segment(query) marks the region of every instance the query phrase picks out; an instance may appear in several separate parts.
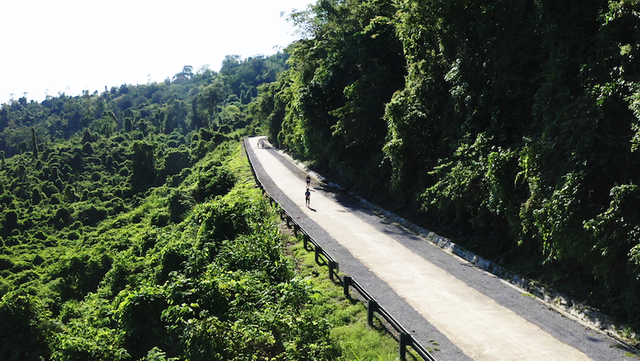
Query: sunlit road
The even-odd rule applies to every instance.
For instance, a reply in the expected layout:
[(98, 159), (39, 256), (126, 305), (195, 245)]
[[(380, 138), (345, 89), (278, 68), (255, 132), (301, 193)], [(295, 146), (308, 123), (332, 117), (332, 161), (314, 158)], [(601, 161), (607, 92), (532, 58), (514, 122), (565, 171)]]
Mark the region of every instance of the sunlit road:
[(440, 250), (394, 226), (330, 192), (326, 192), (314, 181), (310, 207), (305, 206), (304, 192), (305, 188), (304, 173), (290, 164), (272, 148), (258, 148), (258, 138), (249, 138), (251, 158), (261, 179), (269, 179), (264, 186), (285, 199), (284, 206), (298, 218), (323, 230), (318, 236), (312, 235), (320, 242), (335, 242), (333, 257), (340, 263), (341, 271), (349, 273), (350, 266), (356, 273), (361, 266), (378, 279), (370, 282), (372, 287), (384, 283), (380, 290), (368, 289), (372, 294), (383, 293), (384, 302), (410, 305), (412, 317), (394, 314), (402, 323), (411, 323), (416, 338), (426, 346), (428, 341), (439, 346), (434, 356), (440, 360), (463, 359), (494, 361), (500, 360), (624, 360), (624, 351), (618, 348), (614, 340), (560, 316), (526, 294), (465, 262)]

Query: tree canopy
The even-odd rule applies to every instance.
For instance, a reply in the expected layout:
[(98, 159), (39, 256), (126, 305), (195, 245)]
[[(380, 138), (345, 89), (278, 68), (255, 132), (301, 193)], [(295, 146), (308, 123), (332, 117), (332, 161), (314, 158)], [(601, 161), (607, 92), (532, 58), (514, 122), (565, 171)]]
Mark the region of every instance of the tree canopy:
[(291, 17), (308, 36), (290, 46), (289, 66), (277, 82), (264, 86), (255, 103), (272, 141), (364, 195), (456, 240), (475, 252), (564, 290), (638, 326), (637, 308), (640, 297), (640, 189), (639, 145), (640, 133), (640, 75), (637, 62), (640, 40), (638, 2), (594, 0), (585, 2), (509, 0), (456, 1), (322, 0)]
[(312, 285), (297, 274), (283, 248), (284, 237), (279, 231), (279, 219), (249, 178), (250, 172), (238, 140), (253, 131), (249, 102), (257, 95), (248, 89), (276, 79), (270, 76), (284, 69), (285, 54), (270, 57), (236, 58), (233, 68), (224, 68), (225, 73), (195, 72), (189, 65), (167, 82), (114, 88), (101, 94), (51, 97), (40, 103), (21, 99), (0, 107), (2, 163), (0, 169), (0, 360), (221, 360), (272, 359), (291, 360), (340, 358), (341, 348), (331, 333), (332, 326), (325, 315), (327, 306), (319, 302)]

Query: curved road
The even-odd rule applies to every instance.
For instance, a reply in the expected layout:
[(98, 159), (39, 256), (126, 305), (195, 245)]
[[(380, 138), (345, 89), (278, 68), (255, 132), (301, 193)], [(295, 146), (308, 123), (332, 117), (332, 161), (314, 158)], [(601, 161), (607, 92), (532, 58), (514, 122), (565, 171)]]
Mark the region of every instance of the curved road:
[(561, 315), (526, 293), (457, 257), (445, 252), (420, 238), (361, 207), (355, 201), (316, 182), (312, 182), (310, 207), (305, 206), (305, 173), (271, 147), (258, 147), (258, 141), (265, 138), (256, 137), (246, 140), (249, 158), (265, 187), (287, 210), (339, 263), (341, 271), (353, 277), (425, 346), (435, 350), (432, 355), (440, 360), (472, 360), (485, 361), (510, 360), (630, 360), (635, 358), (613, 339)]

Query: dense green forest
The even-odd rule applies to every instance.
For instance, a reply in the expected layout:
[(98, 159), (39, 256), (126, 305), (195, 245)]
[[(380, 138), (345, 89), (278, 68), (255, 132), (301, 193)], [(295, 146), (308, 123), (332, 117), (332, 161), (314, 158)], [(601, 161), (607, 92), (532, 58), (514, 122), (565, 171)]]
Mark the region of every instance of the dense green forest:
[(503, 265), (574, 296), (636, 327), (640, 327), (640, 74), (640, 3), (634, 1), (427, 0), (321, 0), (291, 17), (305, 36), (282, 53), (245, 59), (228, 55), (219, 72), (187, 66), (164, 82), (115, 87), (91, 94), (50, 96), (40, 103), (23, 97), (0, 106), (0, 360), (81, 360), (328, 359), (346, 357), (333, 335), (324, 300), (283, 253), (277, 218), (253, 184), (237, 141), (245, 134), (267, 133), (271, 141), (356, 192)]
[[(99, 94), (61, 95), (37, 102), (21, 98), (0, 106), (0, 360), (315, 360), (348, 359), (354, 347), (345, 347), (337, 336), (351, 333), (346, 325), (365, 309), (349, 303), (341, 312), (311, 283), (285, 249), (286, 237), (280, 231), (281, 221), (255, 184), (239, 140), (254, 131), (255, 99), (259, 85), (274, 82), (286, 66), (286, 52), (267, 57), (259, 56), (242, 60), (236, 56), (227, 56), (219, 73), (204, 68), (194, 72), (190, 65), (162, 83), (118, 86)], [(364, 348), (385, 343), (375, 330)], [(357, 325), (356, 332), (361, 335), (370, 332)], [(379, 356), (381, 348), (371, 347)]]
[(264, 123), (271, 141), (357, 192), (505, 266), (537, 279), (636, 326), (640, 325), (640, 150), (640, 2), (624, 0), (555, 1), (509, 0), (403, 0), (321, 0), (306, 10), (291, 15), (306, 37), (290, 46), (289, 68), (275, 82), (259, 87), (256, 116)]

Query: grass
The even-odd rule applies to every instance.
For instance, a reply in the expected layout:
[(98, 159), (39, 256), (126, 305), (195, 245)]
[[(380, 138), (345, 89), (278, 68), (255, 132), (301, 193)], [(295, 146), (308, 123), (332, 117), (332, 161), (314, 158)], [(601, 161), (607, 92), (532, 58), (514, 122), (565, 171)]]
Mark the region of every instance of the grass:
[(328, 268), (319, 266), (315, 262), (314, 253), (305, 250), (301, 240), (291, 236), (289, 247), (290, 254), (296, 263), (296, 268), (299, 275), (310, 280), (318, 292), (316, 296), (321, 303), (325, 304), (325, 317), (334, 327), (332, 331), (332, 337), (337, 340), (342, 349), (342, 358), (346, 360), (398, 360), (398, 343), (390, 334), (383, 329), (375, 329), (367, 324), (367, 311), (365, 306), (355, 299), (349, 300), (344, 297), (342, 286), (333, 283), (329, 278)]
[[(331, 335), (338, 343), (342, 351), (341, 360), (383, 361), (399, 359), (398, 342), (379, 320), (374, 320), (374, 327), (368, 326), (366, 305), (354, 298), (350, 300), (344, 297), (342, 286), (330, 281), (328, 268), (315, 263), (314, 253), (305, 250), (301, 239), (293, 236), (283, 223), (281, 228), (283, 233), (288, 234), (287, 253), (294, 262), (298, 276), (309, 280), (317, 292), (315, 296), (317, 301), (324, 305), (322, 316), (334, 326)], [(411, 354), (408, 349), (407, 358), (420, 359)]]

